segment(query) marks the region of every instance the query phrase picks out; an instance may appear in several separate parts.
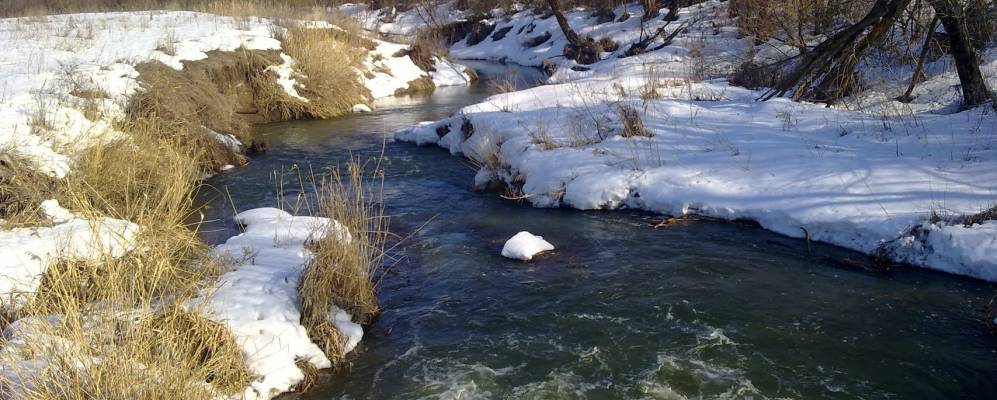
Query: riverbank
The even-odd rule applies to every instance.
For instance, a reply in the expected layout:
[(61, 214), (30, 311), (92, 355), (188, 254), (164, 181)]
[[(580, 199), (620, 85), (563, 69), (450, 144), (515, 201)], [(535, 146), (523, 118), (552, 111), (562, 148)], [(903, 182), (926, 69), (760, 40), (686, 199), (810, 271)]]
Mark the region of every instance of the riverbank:
[[(376, 313), (371, 275), (381, 243), (367, 225), (382, 217), (367, 207), (368, 196), (347, 196), (340, 182), (313, 182), (322, 190), (312, 219), (271, 212), (265, 217), (242, 219), (246, 231), (215, 250), (198, 241), (195, 197), (203, 178), (248, 162), (247, 154), (265, 150), (266, 144), (253, 138), (253, 124), (305, 118), (328, 118), (371, 109), (373, 99), (411, 90), (431, 90), (437, 86), (469, 84), (473, 76), (463, 67), (432, 56), (425, 71), (407, 54), (408, 46), (367, 38), (343, 21), (294, 18), (234, 17), (187, 11), (139, 11), (129, 12), (50, 15), (0, 19), (0, 41), (9, 54), (0, 67), (0, 122), (2, 229), (4, 335), (0, 373), (5, 398), (45, 398), (85, 392), (111, 398), (195, 398), (218, 397), (269, 398), (297, 387), (316, 369), (337, 366), (363, 334), (359, 325)], [(348, 276), (329, 280), (326, 263), (349, 269)], [(233, 309), (260, 316), (252, 322)], [(263, 304), (257, 299), (265, 291), (271, 300)], [(268, 210), (250, 210), (241, 215), (257, 215)]]
[[(788, 49), (775, 41), (759, 45), (739, 31), (724, 2), (709, 1), (679, 10), (677, 20), (668, 22), (663, 14), (644, 20), (640, 6), (617, 6), (611, 19), (580, 8), (566, 13), (566, 19), (581, 35), (612, 43), (596, 62), (584, 65), (560, 56), (567, 42), (553, 17), (530, 10), (501, 12), (481, 20), (450, 48), (456, 58), (495, 60), (545, 68), (552, 73), (546, 86), (498, 95), (463, 109), (451, 118), (399, 131), (395, 138), (419, 144), (435, 144), (470, 159), (479, 169), (473, 185), (482, 189), (496, 183), (507, 188), (507, 195), (539, 207), (594, 209), (636, 208), (669, 215), (691, 214), (730, 220), (750, 220), (780, 234), (838, 245), (874, 256), (866, 265), (875, 269), (911, 264), (990, 281), (997, 281), (997, 225), (992, 216), (997, 189), (996, 114), (988, 105), (959, 113), (958, 77), (946, 56), (927, 64), (928, 79), (914, 90), (914, 100), (905, 104), (892, 99), (906, 88), (905, 67), (868, 65), (863, 70), (865, 89), (832, 107), (780, 98), (759, 102), (762, 91), (735, 86), (728, 80), (746, 60), (764, 60)], [(414, 19), (395, 14), (389, 23), (376, 25), (383, 12), (354, 12), (371, 28), (404, 31)], [(990, 86), (997, 86), (997, 48), (984, 50), (982, 68)], [(662, 35), (644, 45), (647, 51), (627, 54), (639, 40), (661, 29)], [(461, 21), (459, 11), (441, 21)]]

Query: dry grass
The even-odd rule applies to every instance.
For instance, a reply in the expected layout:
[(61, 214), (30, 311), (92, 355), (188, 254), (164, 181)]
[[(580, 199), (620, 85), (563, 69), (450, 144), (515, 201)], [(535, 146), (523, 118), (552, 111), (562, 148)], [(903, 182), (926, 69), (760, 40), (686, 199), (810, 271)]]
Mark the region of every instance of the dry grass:
[(489, 92), (494, 94), (509, 93), (513, 92), (517, 90), (516, 84), (518, 77), (518, 75), (515, 69), (511, 69), (501, 78), (490, 79), (486, 85), (489, 90)]
[(299, 87), (299, 93), (308, 98), (307, 102), (290, 96), (276, 83), (277, 76), (269, 67), (282, 63), (278, 52), (239, 49), (233, 52), (210, 52), (207, 59), (185, 63), (184, 70), (176, 70), (158, 62), (143, 63), (137, 66), (143, 90), (133, 96), (126, 111), (132, 123), (156, 125), (153, 130), (167, 133), (200, 149), (207, 149), (197, 159), (204, 170), (217, 170), (227, 164), (239, 165), (245, 162), (242, 156), (213, 138), (209, 131), (233, 135), (245, 144), (252, 145), (251, 125), (257, 123), (307, 118), (330, 118), (349, 112), (354, 104), (364, 102), (366, 94), (349, 62), (356, 59), (362, 51), (335, 40), (323, 30), (292, 30), (283, 40), (287, 52), (293, 54), (307, 78), (299, 79), (306, 87)]
[(47, 218), (40, 208), (40, 203), (45, 200), (51, 198), (56, 189), (56, 180), (38, 171), (31, 161), (21, 156), (12, 148), (0, 149), (0, 217), (3, 228), (8, 228), (39, 225), (46, 222)]
[(365, 165), (357, 160), (347, 166), (345, 172), (334, 168), (328, 177), (317, 189), (316, 201), (319, 215), (336, 220), (349, 232), (349, 238), (345, 241), (338, 227), (332, 226), (323, 239), (313, 245), (314, 260), (305, 270), (299, 290), (302, 306), (302, 322), (313, 341), (320, 345), (335, 365), (341, 363), (344, 357), (342, 336), (329, 319), (330, 308), (335, 305), (345, 310), (359, 323), (368, 323), (379, 311), (373, 278), (384, 257), (384, 247), (387, 236), (387, 222), (381, 200), (381, 193), (383, 176), (379, 167)]
[(170, 306), (157, 311), (111, 307), (55, 317), (27, 319), (18, 323), (19, 337), (35, 339), (21, 343), (7, 344), (4, 356), (47, 361), (38, 368), (11, 371), (17, 377), (4, 379), (4, 396), (21, 399), (201, 399), (237, 395), (246, 386), (252, 377), (244, 366), (240, 349), (224, 326), (177, 306)]
[(128, 11), (153, 10), (188, 10), (209, 12), (222, 15), (241, 16), (299, 17), (324, 15), (324, 1), (318, 0), (9, 0), (0, 5), (0, 17), (25, 16), (34, 16), (86, 12)]
[[(12, 397), (30, 399), (134, 398), (151, 399), (196, 399), (238, 394), (251, 379), (240, 350), (227, 328), (202, 317), (200, 313), (185, 306), (221, 269), (207, 258), (207, 246), (196, 237), (196, 228), (185, 225), (193, 210), (193, 196), (202, 174), (186, 144), (170, 139), (153, 124), (131, 124), (128, 139), (93, 147), (80, 156), (74, 172), (58, 185), (55, 195), (63, 205), (90, 219), (105, 216), (128, 219), (142, 227), (132, 242), (132, 250), (118, 258), (106, 257), (93, 261), (59, 260), (45, 271), (38, 292), (29, 295), (16, 313), (19, 341), (4, 343), (1, 360), (13, 373), (0, 379), (0, 384)], [(20, 360), (46, 360), (39, 370)]]
[(302, 74), (298, 81), (302, 85), (297, 88), (299, 93), (310, 100), (308, 114), (317, 118), (329, 118), (350, 113), (354, 104), (368, 103), (370, 94), (360, 82), (357, 70), (366, 54), (366, 44), (358, 39), (359, 35), (338, 29), (310, 29), (298, 26), (290, 26), (281, 38), (284, 51), (296, 61), (296, 67)]
[(621, 104), (617, 104), (616, 110), (622, 127), (621, 136), (629, 138), (632, 137), (653, 137), (652, 133), (646, 129), (641, 118), (640, 111), (632, 106), (620, 103)]

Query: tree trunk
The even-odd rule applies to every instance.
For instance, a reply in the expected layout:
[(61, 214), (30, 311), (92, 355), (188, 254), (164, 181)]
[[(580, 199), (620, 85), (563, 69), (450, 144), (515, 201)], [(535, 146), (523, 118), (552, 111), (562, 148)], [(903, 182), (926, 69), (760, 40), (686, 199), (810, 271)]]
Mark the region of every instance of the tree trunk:
[(956, 65), (963, 95), (963, 110), (991, 101), (992, 95), (987, 88), (979, 66), (980, 60), (978, 52), (970, 41), (969, 35), (964, 22), (963, 7), (955, 0), (929, 0), (944, 28), (948, 37), (950, 50)]
[(556, 19), (559, 26), (568, 41), (570, 45), (578, 46), (582, 46), (582, 39), (577, 33), (573, 31), (563, 14), (560, 0), (546, 0), (549, 6)]
[(659, 12), (658, 4), (658, 0), (642, 0), (641, 2), (644, 13), (641, 20), (645, 22), (658, 16)]
[(678, 19), (678, 15), (679, 9), (683, 6), (684, 2), (679, 0), (670, 0), (668, 12), (664, 18), (665, 21), (674, 21)]
[(849, 48), (853, 48), (859, 43), (870, 27), (875, 27), (873, 34), (881, 34), (883, 30), (879, 28), (896, 19), (912, 0), (877, 0), (864, 18), (855, 24), (838, 32), (818, 45), (813, 50), (801, 54), (797, 56), (800, 60), (788, 75), (783, 78), (776, 87), (763, 94), (761, 99), (765, 100), (783, 95), (799, 85), (793, 97), (800, 98), (811, 82), (820, 82), (832, 75), (838, 75), (842, 69), (841, 63), (848, 63), (853, 61), (846, 52)]
[(563, 14), (560, 0), (546, 0), (568, 42), (565, 46), (563, 52), (565, 57), (580, 64), (591, 64), (597, 62), (600, 58), (602, 51), (601, 47), (595, 41), (590, 38), (583, 38), (574, 31), (571, 28)]
[(867, 50), (874, 44), (880, 41), (889, 28), (893, 26), (895, 22), (893, 18), (882, 18), (855, 44), (846, 48), (834, 63), (814, 90), (807, 96), (814, 100), (831, 104), (850, 94), (856, 84), (859, 76), (855, 68)]

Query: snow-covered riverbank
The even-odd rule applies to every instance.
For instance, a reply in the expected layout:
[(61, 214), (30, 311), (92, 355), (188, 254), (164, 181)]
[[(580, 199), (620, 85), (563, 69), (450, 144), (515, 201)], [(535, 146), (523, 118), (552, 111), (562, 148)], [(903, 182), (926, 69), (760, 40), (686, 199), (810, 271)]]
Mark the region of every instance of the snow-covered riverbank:
[[(867, 91), (834, 108), (782, 99), (757, 102), (760, 92), (732, 86), (724, 78), (744, 57), (752, 39), (739, 36), (725, 9), (727, 2), (712, 1), (684, 9), (666, 31), (690, 24), (670, 45), (632, 57), (618, 57), (641, 36), (639, 7), (616, 8), (616, 20), (601, 23), (588, 11), (567, 12), (568, 21), (584, 36), (613, 39), (619, 46), (594, 65), (581, 66), (559, 56), (566, 42), (554, 19), (525, 11), (492, 19), (493, 34), (470, 44), (468, 37), (451, 46), (454, 57), (501, 60), (537, 67), (545, 62), (559, 66), (546, 86), (494, 96), (449, 118), (397, 132), (396, 139), (421, 144), (435, 144), (471, 159), (481, 166), (474, 184), (482, 188), (490, 181), (500, 181), (535, 206), (587, 209), (638, 208), (671, 215), (691, 214), (756, 221), (766, 228), (793, 237), (805, 237), (912, 264), (997, 282), (997, 234), (993, 220), (963, 226), (962, 217), (991, 208), (997, 201), (997, 115), (987, 107), (954, 114), (960, 98), (954, 69), (944, 58), (928, 65), (929, 79), (915, 90), (916, 100), (908, 105), (892, 100), (907, 84), (885, 71), (868, 71), (875, 78)], [(991, 87), (997, 87), (997, 49), (985, 51), (983, 69)], [(666, 24), (659, 16), (644, 26), (650, 32)]]
[[(72, 154), (114, 133), (111, 121), (121, 117), (130, 96), (138, 90), (136, 65), (148, 61), (159, 61), (176, 69), (183, 69), (182, 61), (203, 60), (212, 50), (233, 51), (240, 48), (251, 50), (281, 50), (281, 43), (276, 37), (284, 28), (265, 18), (236, 18), (193, 12), (171, 11), (79, 14), (0, 19), (0, 43), (5, 50), (5, 59), (0, 66), (0, 148), (28, 158), (41, 170), (56, 177), (63, 177), (72, 170)], [(394, 89), (406, 87), (409, 81), (431, 74), (419, 69), (407, 55), (396, 55), (406, 46), (377, 41), (377, 46), (370, 54), (369, 75), (362, 80), (374, 98), (393, 95), (395, 90), (385, 91), (386, 86)], [(274, 68), (289, 96), (297, 97), (292, 59), (283, 54), (286, 63)], [(90, 120), (78, 104), (85, 100), (95, 100), (103, 112), (98, 120)], [(437, 80), (439, 86), (468, 83), (450, 76)], [(436, 60), (440, 70), (464, 70), (442, 60)]]

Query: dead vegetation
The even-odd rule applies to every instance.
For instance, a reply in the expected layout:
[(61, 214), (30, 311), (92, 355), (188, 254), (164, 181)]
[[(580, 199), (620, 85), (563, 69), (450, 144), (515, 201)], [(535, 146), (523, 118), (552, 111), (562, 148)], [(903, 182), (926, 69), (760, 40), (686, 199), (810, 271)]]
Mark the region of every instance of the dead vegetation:
[(406, 87), (397, 89), (394, 94), (396, 96), (419, 94), (427, 95), (432, 93), (435, 90), (436, 86), (431, 77), (427, 75), (424, 75), (420, 77), (408, 82)]
[(204, 171), (215, 171), (228, 164), (244, 165), (237, 151), (230, 148), (213, 136), (212, 132), (235, 136), (242, 143), (252, 142), (251, 122), (263, 122), (268, 115), (257, 107), (257, 98), (263, 99), (267, 96), (256, 94), (281, 91), (271, 77), (269, 85), (264, 86), (267, 80), (256, 75), (264, 75), (268, 66), (278, 63), (277, 53), (241, 50), (236, 52), (214, 52), (205, 60), (186, 62), (184, 70), (177, 70), (156, 61), (136, 65), (142, 90), (133, 95), (126, 109), (129, 123), (139, 129), (163, 133), (188, 143), (197, 149), (206, 149), (195, 159)]
[(621, 136), (629, 138), (632, 137), (651, 137), (654, 135), (649, 131), (645, 127), (639, 111), (632, 106), (620, 103), (615, 107), (621, 124)]
[(354, 160), (343, 171), (332, 169), (328, 178), (317, 186), (316, 199), (318, 214), (336, 221), (311, 248), (314, 258), (305, 270), (299, 287), (302, 309), (302, 322), (313, 341), (318, 344), (335, 365), (341, 365), (344, 357), (344, 338), (329, 318), (332, 307), (340, 307), (352, 316), (353, 321), (363, 324), (368, 323), (380, 311), (375, 293), (374, 278), (384, 256), (384, 245), (387, 238), (387, 222), (381, 200), (383, 174), (378, 165), (370, 165)]
[[(861, 65), (876, 55), (884, 56), (897, 68), (914, 67), (907, 91), (895, 97), (901, 101), (910, 101), (914, 86), (923, 79), (921, 68), (928, 53), (947, 53), (952, 56), (960, 81), (963, 109), (992, 102), (992, 94), (980, 70), (980, 51), (991, 41), (997, 16), (993, 11), (995, 4), (992, 0), (973, 0), (957, 2), (942, 0), (917, 1), (909, 0), (836, 0), (822, 2), (738, 0), (730, 2), (729, 9), (731, 16), (737, 17), (738, 28), (743, 35), (753, 37), (756, 45), (764, 44), (778, 48), (781, 54), (759, 64), (765, 66), (760, 72), (752, 51), (732, 80), (754, 87), (765, 86), (770, 88), (759, 99), (766, 100), (779, 96), (788, 95), (797, 100), (806, 100), (833, 104), (862, 91), (865, 87)], [(939, 26), (944, 29), (944, 33), (936, 31)], [(943, 51), (930, 51), (933, 46)], [(933, 41), (931, 36), (938, 36), (939, 40)]]
[(240, 165), (246, 162), (240, 150), (218, 139), (218, 135), (231, 135), (250, 148), (255, 147), (251, 131), (252, 124), (306, 118), (331, 118), (350, 112), (353, 105), (366, 102), (369, 96), (354, 70), (364, 53), (359, 40), (337, 29), (309, 29), (291, 26), (281, 38), (285, 52), (296, 60), (295, 67), (303, 73), (298, 76), (298, 93), (307, 100), (290, 96), (276, 81), (277, 77), (271, 67), (283, 63), (278, 51), (238, 49), (232, 52), (212, 51), (205, 60), (185, 61), (183, 70), (177, 70), (156, 61), (139, 64), (136, 68), (140, 74), (139, 80), (143, 90), (133, 96), (126, 110), (131, 124), (157, 125), (148, 129), (175, 136), (196, 148), (207, 150), (196, 160), (206, 171), (218, 170), (226, 165)]
[(227, 0), (223, 1), (203, 0), (35, 0), (9, 0), (0, 5), (0, 17), (32, 16), (87, 12), (136, 11), (147, 10), (188, 10), (208, 12), (225, 15), (242, 16), (298, 16), (324, 14), (324, 8), (328, 3), (321, 0)]
[(37, 170), (31, 161), (21, 156), (12, 149), (0, 149), (0, 217), (4, 228), (31, 226), (46, 222), (47, 218), (40, 208), (40, 202), (51, 198), (57, 187), (57, 180)]
[(978, 213), (965, 216), (962, 220), (963, 225), (967, 227), (971, 226), (975, 224), (980, 224), (987, 221), (997, 221), (997, 205), (996, 205), (988, 209), (982, 211)]
[(297, 88), (299, 94), (310, 100), (304, 114), (316, 118), (331, 118), (351, 112), (353, 105), (368, 102), (370, 94), (360, 82), (357, 69), (369, 49), (373, 47), (373, 42), (357, 39), (357, 35), (336, 28), (326, 29), (310, 29), (292, 25), (281, 39), (285, 53), (295, 60), (297, 69), (301, 72), (298, 80), (300, 84)]

